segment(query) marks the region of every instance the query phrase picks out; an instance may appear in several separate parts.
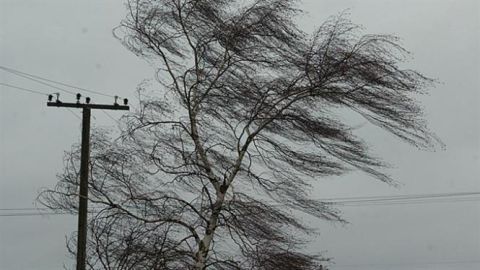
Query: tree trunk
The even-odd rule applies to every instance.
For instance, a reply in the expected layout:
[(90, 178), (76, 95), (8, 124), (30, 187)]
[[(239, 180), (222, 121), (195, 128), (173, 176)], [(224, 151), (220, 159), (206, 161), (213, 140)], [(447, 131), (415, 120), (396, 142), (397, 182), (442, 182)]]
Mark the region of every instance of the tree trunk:
[(195, 255), (195, 259), (196, 261), (194, 267), (195, 270), (202, 270), (206, 269), (206, 262), (211, 243), (213, 239), (216, 227), (217, 227), (218, 219), (224, 200), (225, 196), (225, 192), (220, 191), (218, 194), (217, 199), (213, 206), (213, 210), (206, 228), (204, 237), (200, 242), (198, 249)]

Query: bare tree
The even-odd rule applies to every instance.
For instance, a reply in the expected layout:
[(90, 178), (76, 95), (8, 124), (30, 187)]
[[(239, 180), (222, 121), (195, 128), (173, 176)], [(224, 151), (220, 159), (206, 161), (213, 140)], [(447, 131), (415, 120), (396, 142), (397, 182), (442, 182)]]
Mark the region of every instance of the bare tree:
[[(423, 92), (432, 81), (418, 72), (399, 67), (408, 54), (399, 44), (397, 38), (389, 35), (360, 35), (361, 30), (342, 16), (332, 17), (309, 36), (297, 28), (293, 18), (300, 13), (293, 0), (256, 0), (252, 1), (198, 0), (131, 0), (127, 2), (128, 16), (114, 32), (126, 47), (158, 68), (157, 77), (160, 87), (140, 86), (138, 110), (123, 119), (122, 136), (114, 140), (98, 131), (92, 138), (90, 201), (94, 210), (90, 217), (89, 264), (92, 269), (321, 269), (322, 256), (302, 252), (302, 235), (315, 232), (296, 219), (292, 211), (300, 211), (328, 221), (343, 221), (330, 204), (312, 199), (309, 191), (312, 184), (329, 175), (340, 175), (352, 169), (357, 169), (390, 184), (391, 179), (381, 171), (384, 162), (368, 154), (367, 146), (355, 134), (351, 126), (338, 120), (338, 113), (348, 110), (358, 113), (371, 123), (392, 133), (404, 141), (422, 148), (433, 147), (437, 140), (425, 127), (421, 110), (411, 95)], [(50, 207), (76, 211), (79, 150), (74, 148), (67, 157), (65, 169), (56, 188), (42, 193), (42, 201)]]

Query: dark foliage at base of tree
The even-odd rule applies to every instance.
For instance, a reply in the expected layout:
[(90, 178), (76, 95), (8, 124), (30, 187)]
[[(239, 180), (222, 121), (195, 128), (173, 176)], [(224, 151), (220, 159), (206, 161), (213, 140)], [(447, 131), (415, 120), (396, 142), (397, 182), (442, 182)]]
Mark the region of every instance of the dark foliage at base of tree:
[[(322, 256), (303, 253), (304, 236), (315, 232), (296, 219), (295, 211), (306, 213), (324, 220), (342, 222), (340, 215), (330, 204), (311, 199), (311, 185), (326, 176), (340, 175), (355, 168), (389, 184), (393, 181), (382, 172), (383, 162), (369, 154), (367, 145), (355, 135), (353, 128), (339, 119), (338, 114), (346, 110), (356, 112), (371, 123), (390, 132), (406, 142), (422, 148), (432, 147), (436, 141), (423, 123), (421, 109), (412, 96), (422, 92), (432, 81), (415, 71), (401, 68), (400, 64), (408, 54), (399, 44), (397, 38), (389, 35), (360, 35), (360, 29), (341, 16), (329, 19), (311, 36), (298, 29), (293, 20), (300, 12), (292, 0), (234, 1), (211, 0), (129, 0), (128, 15), (114, 33), (128, 49), (157, 67), (158, 84), (140, 86), (138, 108), (123, 119), (120, 138), (112, 139), (99, 130), (92, 135), (91, 170), (89, 184), (90, 218), (89, 245), (89, 265), (91, 269), (200, 269), (305, 270), (322, 269)], [(56, 188), (42, 192), (41, 201), (50, 207), (70, 211), (77, 211), (79, 149), (75, 148), (67, 155), (65, 169)]]

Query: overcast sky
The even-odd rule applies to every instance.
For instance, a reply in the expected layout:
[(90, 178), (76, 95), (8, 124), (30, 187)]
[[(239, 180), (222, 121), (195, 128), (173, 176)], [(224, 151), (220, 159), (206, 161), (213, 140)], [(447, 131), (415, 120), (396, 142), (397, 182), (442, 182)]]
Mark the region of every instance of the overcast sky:
[[(405, 47), (413, 53), (413, 57), (406, 65), (440, 81), (427, 95), (418, 98), (424, 107), (430, 127), (446, 144), (446, 150), (420, 151), (376, 128), (365, 125), (358, 131), (372, 146), (373, 151), (394, 166), (388, 171), (400, 184), (398, 188), (390, 186), (358, 173), (322, 180), (315, 186), (314, 197), (322, 198), (462, 192), (480, 192), (480, 0), (305, 0), (300, 3), (309, 13), (300, 19), (300, 26), (309, 33), (330, 15), (349, 9), (351, 21), (364, 26), (366, 33), (388, 33), (400, 36)], [(31, 208), (41, 187), (54, 187), (57, 173), (62, 172), (64, 151), (80, 139), (80, 112), (46, 107), (46, 97), (0, 85), (0, 210), (0, 270), (38, 270), (62, 269), (63, 264), (72, 265), (65, 248), (65, 236), (76, 230), (76, 216), (26, 217), (9, 217), (7, 208)], [(120, 1), (0, 0), (0, 65), (113, 95), (127, 96), (134, 100), (134, 90), (141, 80), (153, 78), (153, 68), (124, 48), (111, 34), (112, 28), (118, 25), (125, 11)], [(319, 228), (321, 234), (311, 245), (311, 251), (324, 251), (335, 260), (334, 270), (427, 269), (480, 269), (480, 200), (463, 202), (449, 200), (448, 202), (373, 206), (345, 206), (340, 209), (350, 224), (343, 226), (306, 218), (307, 223)], [(48, 93), (57, 91), (0, 70), (0, 82)], [(94, 111), (95, 126), (114, 126), (115, 122), (101, 112)], [(113, 99), (92, 94), (93, 102), (112, 103)], [(118, 118), (121, 113), (111, 112), (112, 117)], [(62, 94), (64, 101), (74, 97)]]

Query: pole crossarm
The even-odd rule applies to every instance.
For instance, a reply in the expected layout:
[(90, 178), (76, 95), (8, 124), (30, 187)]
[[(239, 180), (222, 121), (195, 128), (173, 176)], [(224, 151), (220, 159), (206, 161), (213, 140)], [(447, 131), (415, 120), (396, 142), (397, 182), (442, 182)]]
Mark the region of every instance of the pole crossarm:
[(47, 106), (52, 107), (65, 107), (72, 108), (95, 109), (116, 110), (129, 110), (129, 106), (125, 105), (114, 104), (112, 105), (100, 104), (96, 104), (76, 103), (67, 103), (61, 102), (55, 101), (57, 102), (47, 102)]

